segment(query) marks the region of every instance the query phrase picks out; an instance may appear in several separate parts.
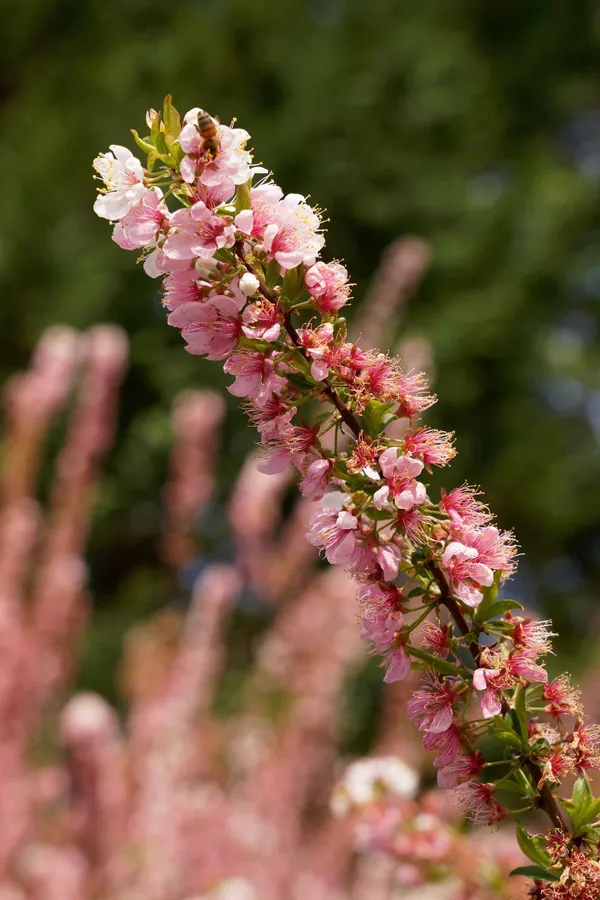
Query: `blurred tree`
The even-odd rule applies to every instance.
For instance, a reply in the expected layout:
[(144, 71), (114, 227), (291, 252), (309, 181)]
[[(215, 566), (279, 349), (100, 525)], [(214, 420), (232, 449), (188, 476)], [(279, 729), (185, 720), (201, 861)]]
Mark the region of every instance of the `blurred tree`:
[[(128, 128), (142, 126), (144, 110), (170, 92), (181, 110), (200, 104), (227, 121), (234, 115), (251, 131), (255, 148), (286, 190), (308, 192), (329, 214), (328, 252), (346, 259), (357, 285), (357, 305), (385, 244), (403, 232), (422, 234), (433, 246), (434, 264), (402, 330), (426, 332), (435, 346), (440, 401), (436, 424), (457, 430), (459, 456), (450, 473), (454, 484), (465, 478), (481, 483), (504, 526), (514, 525), (527, 557), (515, 589), (529, 602), (543, 606), (567, 635), (586, 634), (597, 603), (595, 582), (600, 566), (600, 393), (598, 329), (600, 290), (600, 105), (598, 99), (600, 14), (593, 0), (509, 0), (501, 4), (472, 0), (372, 0), (279, 0), (208, 0), (165, 5), (154, 0), (127, 0), (118, 4), (64, 0), (32, 0), (4, 8), (4, 62), (0, 76), (2, 193), (0, 376), (23, 364), (42, 329), (56, 320), (82, 327), (108, 319), (122, 324), (132, 336), (132, 366), (126, 386), (119, 443), (102, 491), (92, 558), (96, 594), (137, 609), (154, 567), (159, 493), (169, 441), (168, 411), (173, 397), (182, 387), (216, 382), (212, 366), (186, 356), (172, 330), (165, 327), (158, 297), (107, 237), (106, 228), (92, 213), (91, 159), (111, 142), (128, 143)], [(230, 418), (224, 479), (229, 481), (253, 438), (235, 413)]]

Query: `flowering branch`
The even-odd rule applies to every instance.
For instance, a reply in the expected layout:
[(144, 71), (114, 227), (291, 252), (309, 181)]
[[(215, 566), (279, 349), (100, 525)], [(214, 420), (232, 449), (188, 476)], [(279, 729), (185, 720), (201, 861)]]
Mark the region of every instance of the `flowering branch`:
[[(105, 184), (94, 206), (99, 215), (115, 222), (113, 238), (124, 249), (142, 249), (145, 272), (162, 279), (169, 324), (180, 328), (190, 353), (221, 361), (234, 380), (228, 391), (244, 400), (250, 420), (257, 427), (265, 454), (263, 471), (277, 473), (292, 464), (302, 475), (300, 489), (305, 498), (322, 503), (311, 519), (308, 538), (334, 564), (346, 566), (359, 584), (363, 634), (383, 660), (386, 683), (404, 679), (413, 667), (424, 671), (422, 684), (408, 703), (408, 714), (422, 732), (424, 747), (434, 752), (439, 786), (454, 789), (460, 805), (475, 823), (492, 823), (510, 815), (517, 819), (518, 843), (534, 864), (524, 872), (535, 879), (534, 896), (539, 898), (592, 897), (600, 883), (598, 858), (600, 801), (593, 797), (586, 775), (600, 766), (600, 728), (585, 723), (579, 699), (565, 675), (549, 683), (543, 660), (551, 650), (550, 622), (528, 619), (516, 601), (498, 598), (500, 587), (514, 572), (516, 549), (512, 534), (500, 531), (474, 488), (464, 485), (431, 499), (423, 475), (448, 464), (455, 454), (451, 435), (417, 423), (434, 401), (421, 375), (404, 372), (399, 360), (350, 342), (341, 311), (351, 297), (347, 271), (341, 263), (317, 261), (324, 244), (319, 213), (297, 194), (286, 195), (252, 161), (245, 130), (221, 125), (197, 107), (180, 119), (168, 97), (162, 113), (148, 112), (149, 136), (135, 140), (148, 156), (145, 167), (127, 148), (116, 146), (93, 162)], [(553, 828), (545, 835), (529, 835), (520, 821), (522, 813), (538, 808), (547, 812)], [(565, 797), (560, 784), (571, 774), (579, 775), (571, 797)], [(402, 437), (393, 425), (403, 423)]]

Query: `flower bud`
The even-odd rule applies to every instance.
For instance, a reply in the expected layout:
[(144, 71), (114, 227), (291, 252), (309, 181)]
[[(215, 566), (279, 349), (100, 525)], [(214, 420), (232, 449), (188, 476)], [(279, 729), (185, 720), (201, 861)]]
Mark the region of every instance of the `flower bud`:
[(260, 286), (258, 278), (251, 273), (247, 272), (240, 278), (239, 284), (239, 288), (242, 294), (249, 296), (255, 295)]

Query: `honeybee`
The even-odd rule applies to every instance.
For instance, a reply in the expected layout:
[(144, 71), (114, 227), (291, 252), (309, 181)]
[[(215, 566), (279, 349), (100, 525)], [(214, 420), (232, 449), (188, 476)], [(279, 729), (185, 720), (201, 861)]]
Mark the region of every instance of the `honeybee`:
[(197, 125), (204, 144), (205, 150), (209, 157), (215, 158), (220, 148), (220, 142), (218, 132), (218, 124), (206, 111), (202, 110), (198, 114)]

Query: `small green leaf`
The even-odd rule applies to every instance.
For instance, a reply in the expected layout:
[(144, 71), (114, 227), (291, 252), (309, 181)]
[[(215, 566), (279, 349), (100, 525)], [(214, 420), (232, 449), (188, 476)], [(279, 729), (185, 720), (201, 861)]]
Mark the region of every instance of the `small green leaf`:
[(595, 819), (597, 815), (598, 802), (594, 797), (589, 784), (586, 778), (580, 777), (576, 781), (573, 787), (573, 791), (571, 801), (567, 804), (574, 829), (578, 832), (582, 830), (584, 826)]
[(177, 166), (181, 162), (185, 155), (185, 154), (181, 147), (180, 143), (176, 140), (170, 144), (170, 154), (174, 161)]
[(521, 604), (514, 600), (510, 599), (501, 599), (492, 603), (487, 612), (486, 620), (488, 620), (496, 617), (514, 609), (523, 610), (524, 608)]
[(524, 740), (528, 741), (528, 723), (526, 703), (526, 691), (524, 686), (519, 686), (516, 690), (513, 698), (514, 702), (514, 708), (518, 720), (520, 733)]
[(596, 820), (600, 814), (600, 799), (595, 799), (588, 809), (588, 816), (587, 821), (592, 822)]
[(292, 386), (302, 391), (306, 391), (307, 389), (311, 389), (314, 385), (303, 374), (295, 372), (291, 372), (286, 375), (286, 378)]
[(162, 120), (160, 112), (156, 112), (158, 113), (152, 118), (151, 127), (151, 139), (156, 146), (156, 140), (158, 135), (161, 131), (162, 124)]
[(163, 116), (168, 138), (170, 144), (176, 138), (177, 138), (181, 130), (181, 122), (179, 113), (172, 105), (172, 95), (167, 95), (164, 100)]
[(168, 156), (169, 153), (166, 141), (165, 133), (161, 131), (155, 135), (154, 141), (156, 148), (161, 156)]
[(519, 846), (525, 855), (533, 862), (545, 868), (549, 865), (551, 861), (549, 856), (540, 846), (541, 838), (530, 836), (521, 823), (517, 821), (516, 825), (517, 839)]
[(138, 133), (135, 129), (131, 129), (131, 132), (137, 145), (141, 149), (146, 153), (154, 153), (155, 151), (154, 145), (150, 143), (139, 137)]
[(213, 252), (213, 257), (216, 261), (230, 263), (233, 261), (233, 254), (231, 249), (225, 248), (221, 248), (214, 253)]
[[(390, 520), (392, 517), (389, 511), (376, 509), (375, 507), (369, 506), (364, 513), (367, 517), (373, 521), (383, 521)], [(361, 479), (361, 482), (364, 486), (366, 479)], [(423, 592), (421, 589), (420, 593), (422, 596)]]
[(498, 585), (494, 582), (492, 585), (483, 589), (483, 598), (477, 607), (473, 617), (475, 622), (479, 624), (483, 623), (489, 618), (488, 611), (496, 597), (498, 592)]
[(251, 186), (251, 180), (246, 183), (239, 185), (236, 190), (235, 203), (235, 212), (237, 214), (246, 209), (251, 209), (251, 194), (250, 190)]
[(363, 413), (363, 418), (366, 430), (370, 436), (374, 437), (378, 436), (387, 423), (395, 416), (389, 412), (395, 404), (371, 399), (368, 404)]
[(283, 279), (281, 294), (282, 299), (286, 304), (291, 306), (299, 300), (304, 290), (304, 284), (305, 266), (302, 264), (294, 268), (287, 270)]
[(524, 746), (523, 741), (515, 731), (511, 729), (506, 720), (498, 719), (490, 724), (490, 732), (501, 742), (521, 751)]
[(535, 880), (557, 882), (560, 877), (557, 873), (550, 871), (544, 867), (536, 865), (529, 865), (515, 868), (508, 874), (511, 876), (515, 876), (519, 875), (531, 878)]
[(449, 674), (456, 675), (464, 670), (447, 661), (435, 656), (429, 654), (413, 646), (407, 645), (406, 649), (408, 653), (418, 659), (428, 663), (434, 670), (442, 674)]
[(156, 150), (152, 149), (148, 154), (147, 168), (151, 172), (153, 171), (156, 164), (160, 157)]
[(576, 808), (587, 808), (594, 800), (589, 784), (586, 778), (580, 776), (576, 781), (573, 787), (572, 798), (572, 802)]
[(281, 268), (277, 260), (273, 259), (268, 264), (265, 271), (265, 279), (267, 286), (271, 289), (276, 286), (280, 277)]
[(498, 779), (495, 783), (498, 790), (504, 791), (518, 795), (520, 797), (526, 796), (526, 792), (524, 791), (523, 786), (518, 784), (511, 775), (506, 777)]

